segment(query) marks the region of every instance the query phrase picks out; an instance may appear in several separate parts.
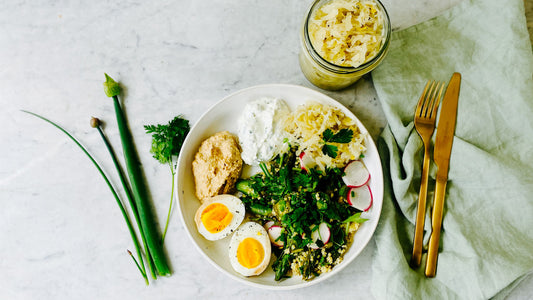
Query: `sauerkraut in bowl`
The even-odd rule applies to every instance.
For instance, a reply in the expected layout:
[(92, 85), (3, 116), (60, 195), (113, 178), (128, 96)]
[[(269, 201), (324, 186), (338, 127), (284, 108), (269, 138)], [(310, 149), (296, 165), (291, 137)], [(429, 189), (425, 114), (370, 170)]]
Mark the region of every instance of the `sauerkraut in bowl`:
[(387, 53), (391, 34), (390, 20), (385, 9), (379, 0), (317, 0), (312, 5), (305, 19), (302, 27), (301, 48), (299, 59), (302, 71), (309, 81), (320, 88), (331, 90), (342, 89), (356, 82), (360, 77), (374, 69), (380, 63)]

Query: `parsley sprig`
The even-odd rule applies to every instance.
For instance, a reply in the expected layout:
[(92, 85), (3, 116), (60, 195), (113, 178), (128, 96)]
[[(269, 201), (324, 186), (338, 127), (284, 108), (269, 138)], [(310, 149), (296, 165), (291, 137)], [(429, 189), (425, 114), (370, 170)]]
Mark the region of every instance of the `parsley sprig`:
[(150, 152), (152, 153), (154, 158), (158, 160), (161, 164), (171, 163), (173, 156), (178, 156), (186, 136), (190, 130), (189, 121), (180, 116), (177, 116), (166, 125), (145, 125), (144, 127), (147, 133), (152, 133), (152, 144)]
[(334, 158), (337, 156), (338, 151), (338, 147), (330, 143), (348, 143), (352, 140), (353, 136), (353, 132), (351, 129), (343, 128), (338, 131), (335, 135), (332, 130), (328, 129), (324, 130), (322, 136), (324, 143), (322, 150), (324, 154)]
[(175, 173), (173, 163), (173, 159), (178, 156), (184, 141), (190, 129), (189, 121), (185, 119), (181, 115), (176, 117), (167, 124), (165, 125), (160, 124), (156, 125), (145, 125), (144, 128), (148, 134), (152, 133), (152, 143), (150, 152), (154, 155), (152, 156), (161, 163), (169, 165), (172, 176), (171, 197), (165, 228), (162, 235), (162, 240), (164, 240), (168, 227), (173, 201), (173, 197)]

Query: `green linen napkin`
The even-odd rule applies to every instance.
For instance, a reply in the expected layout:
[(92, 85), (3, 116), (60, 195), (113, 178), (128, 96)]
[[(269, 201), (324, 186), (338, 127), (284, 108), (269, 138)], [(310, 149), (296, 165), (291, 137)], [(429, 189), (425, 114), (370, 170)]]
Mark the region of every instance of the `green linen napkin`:
[[(440, 16), (402, 31), (394, 32), (388, 55), (380, 67), (373, 71), (372, 77), (388, 123), (379, 140), (378, 145), (386, 178), (384, 203), (381, 219), (375, 235), (376, 251), (373, 261), (373, 295), (379, 299), (484, 299), (492, 297), (533, 269), (533, 60), (522, 0), (466, 0)], [(457, 122), (451, 157), (437, 272), (434, 279), (424, 277), (425, 255), (420, 270), (409, 269), (423, 153), (422, 142), (414, 128), (413, 119), (414, 109), (428, 79), (448, 81), (455, 70), (463, 75), (459, 100)], [(431, 163), (428, 203), (432, 202), (436, 167)], [(425, 224), (425, 244), (431, 230), (429, 212)]]

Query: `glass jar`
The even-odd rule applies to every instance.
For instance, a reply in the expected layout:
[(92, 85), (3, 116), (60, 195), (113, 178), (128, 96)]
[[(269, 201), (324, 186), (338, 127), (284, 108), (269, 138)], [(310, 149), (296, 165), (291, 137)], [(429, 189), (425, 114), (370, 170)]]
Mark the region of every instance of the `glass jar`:
[(375, 0), (377, 7), (381, 12), (383, 16), (383, 39), (379, 50), (375, 56), (357, 67), (341, 66), (331, 63), (320, 56), (314, 48), (311, 42), (308, 30), (310, 21), (313, 17), (315, 12), (320, 9), (323, 5), (336, 0), (316, 0), (310, 8), (306, 16), (302, 27), (300, 40), (301, 46), (299, 57), (300, 68), (305, 76), (311, 83), (320, 88), (328, 90), (337, 90), (345, 88), (353, 84), (365, 74), (376, 68), (386, 55), (390, 43), (391, 31), (391, 27), (389, 17), (383, 5), (379, 0)]

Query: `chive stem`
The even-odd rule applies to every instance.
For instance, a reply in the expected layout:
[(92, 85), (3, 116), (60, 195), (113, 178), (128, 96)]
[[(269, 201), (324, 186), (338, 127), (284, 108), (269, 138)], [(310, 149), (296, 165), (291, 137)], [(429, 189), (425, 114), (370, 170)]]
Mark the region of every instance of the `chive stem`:
[[(149, 282), (147, 277), (146, 274), (144, 266), (142, 262), (142, 258), (140, 258), (141, 262), (141, 264), (139, 264), (139, 263), (130, 250), (127, 250), (128, 253), (135, 263), (138, 269), (141, 273), (145, 279), (146, 285), (149, 285)], [(141, 267), (142, 265), (142, 269)]]
[[(148, 261), (148, 265), (152, 278), (156, 279), (155, 267), (151, 258), (146, 242), (145, 234), (142, 230), (141, 223), (138, 211), (132, 195), (131, 189), (129, 185), (122, 169), (119, 164), (117, 157), (102, 128), (98, 119), (92, 118), (96, 120), (95, 124), (90, 124), (97, 129), (111, 157), (118, 174), (121, 182), (125, 191), (129, 203), (138, 226), (144, 249)], [(143, 273), (146, 274), (144, 263), (142, 258), (142, 254), (139, 250), (137, 254), (141, 263)]]
[[(61, 130), (65, 134), (83, 151), (92, 162), (99, 172), (109, 188), (113, 195), (126, 223), (135, 247), (138, 253), (140, 252), (140, 247), (139, 242), (136, 235), (129, 217), (126, 211), (115, 190), (107, 177), (99, 165), (91, 155), (81, 143), (67, 131), (52, 121), (42, 116), (32, 112), (24, 110), (21, 111), (39, 118)], [(146, 273), (140, 272), (145, 279), (147, 282)]]

